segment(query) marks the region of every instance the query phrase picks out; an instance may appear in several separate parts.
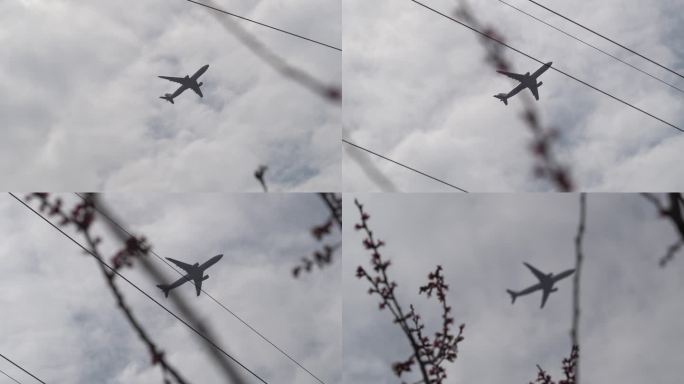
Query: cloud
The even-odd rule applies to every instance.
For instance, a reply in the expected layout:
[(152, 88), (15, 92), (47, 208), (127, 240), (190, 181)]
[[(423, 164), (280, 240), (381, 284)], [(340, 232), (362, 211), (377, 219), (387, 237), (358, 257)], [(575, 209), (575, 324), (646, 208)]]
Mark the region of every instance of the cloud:
[[(390, 364), (410, 355), (408, 343), (388, 312), (378, 311), (378, 298), (367, 294), (367, 284), (354, 277), (356, 266), (369, 264), (369, 255), (361, 244), (362, 234), (352, 229), (359, 216), (351, 198), (358, 198), (371, 216), (369, 224), (376, 237), (388, 243), (381, 251), (392, 263), (388, 273), (398, 284), (397, 293), (402, 305), (414, 304), (432, 330), (439, 322), (438, 305), (418, 295), (418, 287), (424, 284), (435, 265), (442, 265), (449, 289), (447, 297), (457, 324), (466, 323), (459, 359), (449, 366), (447, 383), (476, 382), (485, 384), (507, 382), (526, 383), (535, 378), (537, 363), (555, 375), (560, 374), (561, 360), (569, 354), (572, 301), (572, 280), (561, 281), (543, 310), (539, 309), (541, 297), (537, 294), (521, 297), (512, 305), (505, 289), (521, 289), (537, 282), (521, 262), (528, 262), (545, 272), (558, 272), (574, 266), (574, 244), (579, 212), (577, 195), (522, 194), (460, 195), (393, 194), (381, 195), (345, 196), (344, 215), (345, 224), (343, 280), (344, 302), (344, 370), (347, 381), (358, 383), (396, 383)], [(658, 268), (658, 260), (677, 236), (669, 222), (660, 219), (651, 205), (639, 195), (588, 195), (587, 230), (584, 241), (585, 264), (582, 272), (580, 340), (582, 361), (581, 373), (583, 382), (641, 382), (678, 383), (682, 353), (677, 341), (684, 335), (678, 316), (684, 309), (681, 300), (683, 263), (675, 261), (665, 269)]]
[[(319, 246), (309, 233), (310, 227), (325, 219), (327, 209), (318, 196), (311, 194), (292, 195), (154, 194), (112, 194), (104, 196), (112, 209), (133, 232), (145, 234), (159, 255), (189, 262), (201, 262), (218, 253), (224, 253), (222, 260), (207, 271), (209, 278), (202, 287), (218, 300), (327, 383), (341, 383), (341, 317), (340, 262), (295, 280), (290, 269)], [(118, 310), (94, 260), (63, 236), (6, 195), (0, 202), (0, 228), (5, 234), (0, 250), (5, 276), (0, 283), (0, 305), (3, 309), (1, 351), (47, 382), (104, 383), (161, 382), (160, 369), (151, 365), (148, 352)], [(183, 286), (174, 291), (190, 303), (200, 318), (209, 324), (217, 336), (215, 341), (241, 362), (270, 382), (317, 383), (311, 377), (206, 296), (196, 297), (192, 286)], [(133, 288), (119, 279), (119, 286), (134, 312), (170, 360), (190, 382), (217, 383), (226, 381), (203, 353), (202, 342), (192, 332)], [(151, 279), (134, 268), (121, 271), (125, 276), (165, 305), (170, 305)], [(118, 248), (99, 225), (94, 231), (104, 235), (103, 254), (110, 255)], [(170, 282), (179, 276), (153, 258)], [(0, 368), (18, 378), (23, 377), (19, 370), (2, 362)], [(76, 197), (66, 194), (67, 207)], [(247, 383), (256, 382), (246, 374)]]
[[(88, 190), (258, 191), (260, 187), (251, 174), (260, 163), (271, 164), (270, 182), (274, 190), (306, 191), (339, 189), (339, 149), (340, 109), (277, 73), (220, 26), (208, 9), (183, 1), (156, 1), (124, 5), (99, 0), (85, 4), (63, 1), (11, 2), (0, 5), (3, 30), (0, 40), (8, 56), (0, 65), (0, 81), (7, 96), (0, 103), (0, 113), (3, 117), (4, 139), (1, 145), (0, 171), (6, 176), (1, 184), (15, 189)], [(302, 0), (295, 2), (238, 1), (220, 6), (256, 20), (340, 46), (339, 4), (334, 1), (315, 2)], [(282, 57), (330, 85), (340, 85), (340, 53), (275, 31), (241, 22), (242, 26)], [(212, 66), (203, 76), (206, 97), (202, 100), (190, 93), (181, 95), (173, 106), (157, 97), (173, 90), (174, 84), (160, 79), (156, 75), (183, 76), (208, 63)]]
[[(343, 58), (345, 97), (343, 124), (353, 142), (471, 191), (547, 191), (551, 186), (534, 178), (532, 172), (533, 160), (528, 148), (532, 138), (520, 117), (520, 100), (512, 100), (508, 108), (490, 96), (511, 89), (513, 81), (497, 74), (484, 61), (485, 52), (474, 33), (407, 0), (389, 3), (352, 0), (343, 4), (345, 54)], [(556, 148), (560, 160), (571, 167), (575, 182), (581, 190), (604, 191), (678, 190), (682, 188), (683, 173), (676, 167), (684, 142), (681, 133), (553, 71), (543, 74), (539, 106), (543, 123), (561, 130), (561, 139)], [(470, 3), (474, 12), (485, 24), (496, 26), (509, 44), (598, 87), (679, 126), (684, 122), (680, 106), (683, 94), (589, 48), (495, 1)], [(572, 17), (681, 72), (684, 64), (676, 33), (681, 29), (681, 15), (675, 2), (644, 3), (612, 1), (569, 5), (561, 1), (548, 1), (543, 4)], [(647, 62), (631, 57), (610, 44), (524, 1), (512, 4), (682, 88), (681, 79)], [(404, 191), (447, 191), (447, 187), (377, 158), (371, 160)], [(352, 192), (378, 189), (353, 160), (344, 156), (344, 187)], [(521, 73), (536, 70), (539, 64), (512, 51), (505, 51), (515, 71)], [(457, 2), (450, 0), (427, 0), (426, 4), (448, 14), (455, 10)]]

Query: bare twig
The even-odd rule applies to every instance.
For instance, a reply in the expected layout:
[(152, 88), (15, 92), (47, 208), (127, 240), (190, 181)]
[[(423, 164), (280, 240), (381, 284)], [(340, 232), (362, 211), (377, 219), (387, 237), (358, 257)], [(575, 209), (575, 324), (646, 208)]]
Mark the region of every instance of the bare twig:
[(662, 218), (670, 220), (680, 236), (678, 240), (668, 247), (666, 254), (660, 259), (659, 263), (660, 267), (666, 267), (668, 263), (674, 259), (675, 255), (684, 244), (684, 217), (682, 211), (684, 207), (684, 199), (681, 193), (671, 193), (667, 194), (667, 201), (670, 205), (667, 205), (660, 200), (656, 195), (648, 193), (644, 193), (641, 195), (653, 204)]
[[(341, 231), (342, 225), (342, 200), (341, 195), (333, 193), (319, 193), (319, 197), (323, 200), (330, 213), (325, 222), (312, 228), (311, 235), (319, 242), (332, 233), (332, 228), (335, 224), (339, 231)], [(311, 256), (302, 258), (300, 265), (295, 266), (291, 272), (296, 279), (303, 272), (312, 272), (314, 264), (320, 269), (332, 263), (332, 259), (335, 252), (342, 246), (341, 241), (334, 244), (324, 244), (322, 249), (314, 251)]]
[[(571, 336), (572, 346), (579, 346), (579, 330), (580, 308), (580, 279), (583, 260), (583, 255), (582, 246), (585, 229), (586, 215), (586, 194), (583, 192), (580, 196), (580, 208), (579, 221), (577, 233), (575, 240), (575, 248), (576, 254), (575, 271), (573, 279), (573, 311)], [(575, 362), (575, 384), (579, 383), (579, 355)]]
[(451, 314), (451, 307), (446, 304), (446, 292), (449, 286), (445, 283), (441, 265), (437, 266), (435, 270), (428, 275), (428, 284), (419, 288), (419, 293), (425, 293), (429, 299), (433, 293), (441, 305), (442, 328), (434, 334), (433, 339), (424, 335), (425, 325), (413, 305), (409, 306), (410, 310), (405, 313), (395, 294), (397, 283), (388, 277), (387, 271), (391, 261), (383, 259), (378, 250), (386, 244), (381, 240), (376, 240), (368, 225), (369, 216), (364, 210), (362, 204), (355, 200), (362, 221), (355, 225), (356, 230), (365, 232), (364, 247), (371, 252), (371, 260), (372, 272), (368, 272), (361, 266), (357, 267), (356, 277), (367, 281), (370, 286), (368, 294), (380, 296), (379, 310), (388, 309), (394, 317), (394, 323), (400, 327), (412, 347), (413, 354), (406, 359), (393, 364), (392, 369), (398, 377), (411, 371), (413, 367), (417, 364), (422, 380), (417, 383), (436, 384), (443, 383), (447, 376), (445, 368), (441, 365), (446, 361), (452, 362), (456, 360), (458, 352), (458, 344), (464, 340), (463, 333), (465, 323), (459, 326), (458, 334), (454, 335), (451, 330), (454, 320)]
[(265, 173), (268, 169), (268, 167), (264, 165), (260, 165), (254, 173), (255, 178), (259, 181), (263, 188), (264, 192), (268, 192), (268, 189), (265, 180)]
[[(577, 378), (576, 373), (577, 363), (579, 359), (579, 346), (573, 346), (570, 357), (563, 359), (563, 370), (565, 377), (565, 379), (558, 381), (558, 384), (577, 384)], [(530, 384), (556, 384), (550, 375), (537, 364), (538, 374), (537, 378), (534, 382), (530, 382)]]
[[(574, 185), (569, 169), (558, 161), (554, 152), (554, 144), (559, 138), (559, 130), (543, 126), (540, 116), (534, 103), (526, 94), (521, 94), (523, 102), (523, 111), (522, 118), (532, 133), (533, 139), (530, 149), (536, 160), (534, 171), (535, 176), (549, 181), (559, 191), (568, 192), (574, 190)], [(504, 37), (492, 26), (483, 26), (471, 11), (465, 0), (461, 0), (455, 15), (471, 25), (471, 27), (484, 32), (485, 35), (495, 40), (480, 35), (480, 41), (486, 51), (486, 62), (497, 70), (506, 71), (511, 71), (511, 66), (503, 51), (502, 46), (497, 42), (504, 42)]]
[[(249, 33), (238, 24), (216, 12), (212, 12), (212, 15), (220, 22), (222, 26), (232, 34), (257, 56), (279, 73), (284, 76), (307, 88), (328, 101), (340, 105), (342, 92), (340, 85), (328, 85), (303, 70), (288, 63), (281, 57), (264, 45), (255, 37)], [(206, 0), (206, 7), (216, 9), (218, 9), (214, 2), (210, 0)]]

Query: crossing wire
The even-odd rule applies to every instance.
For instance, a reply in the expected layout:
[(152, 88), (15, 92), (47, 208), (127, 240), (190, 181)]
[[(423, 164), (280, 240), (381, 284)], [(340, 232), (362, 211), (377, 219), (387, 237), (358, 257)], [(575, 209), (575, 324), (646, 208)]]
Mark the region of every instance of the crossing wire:
[(684, 90), (680, 88), (633, 65), (604, 50), (593, 45), (543, 20), (503, 0), (496, 0), (501, 3), (541, 23), (546, 25), (551, 28), (594, 49), (648, 76), (668, 86), (677, 90), (684, 94)]
[[(232, 311), (202, 288), (201, 291), (217, 304), (251, 330), (255, 333), (294, 363), (309, 374), (309, 375), (322, 384), (326, 384), (323, 381), (287, 353), (271, 341), (265, 336)], [(129, 236), (133, 237), (135, 236), (108, 214), (95, 207), (96, 210), (104, 217), (114, 225)], [(150, 250), (150, 253), (163, 262), (170, 268), (181, 276), (184, 274), (177, 269), (153, 250)], [(74, 193), (84, 201), (87, 201), (85, 197), (78, 193)]]
[(382, 155), (375, 152), (371, 150), (349, 141), (345, 139), (342, 139), (343, 142), (354, 147), (369, 153), (398, 165), (429, 178), (436, 181), (455, 189), (468, 194), (468, 191), (452, 184), (421, 171), (404, 164)]
[(23, 384), (17, 380), (2, 370), (0, 368), (0, 373), (4, 374), (3, 375), (7, 377), (13, 381), (18, 384)]
[(684, 79), (684, 76), (673, 70), (625, 46), (585, 26), (555, 11), (533, 0), (527, 0), (530, 2), (560, 17), (590, 32), (638, 56)]
[(189, 328), (224, 355), (244, 369), (257, 379), (263, 383), (268, 384), (266, 381), (253, 371), (237, 360), (205, 335), (172, 311), (151, 296), (131, 281), (121, 274), (117, 270), (110, 266), (97, 255), (77, 241), (49, 220), (11, 192), (8, 192), (11, 196), (62, 234), (94, 258), (110, 271), (122, 279), (179, 321)]
[[(478, 34), (497, 43), (541, 64), (545, 64), (543, 61), (507, 44), (499, 39), (481, 31), (458, 20), (435, 9), (417, 0), (408, 0), (427, 9), (460, 25), (465, 27)], [(562, 74), (590, 88), (632, 108), (677, 130), (684, 133), (684, 129), (681, 128), (638, 107), (590, 84), (576, 77), (553, 66), (549, 67), (557, 72)]]
[(262, 26), (296, 37), (319, 45), (336, 50), (341, 52), (342, 49), (304, 36), (285, 30), (245, 17), (224, 10), (213, 6), (196, 1), (192, 0), (184, 0), (186, 1), (218, 12), (238, 18)]
[[(34, 375), (19, 365), (2, 354), (0, 352), (0, 357), (1, 357), (15, 366), (39, 382), (43, 384), (47, 384), (45, 382)], [(5, 374), (7, 376), (11, 378), (9, 375)]]

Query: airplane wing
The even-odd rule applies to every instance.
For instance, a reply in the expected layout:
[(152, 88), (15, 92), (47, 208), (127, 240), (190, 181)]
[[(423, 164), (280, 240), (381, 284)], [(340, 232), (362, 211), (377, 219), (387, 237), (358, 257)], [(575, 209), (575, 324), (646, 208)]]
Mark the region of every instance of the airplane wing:
[(202, 281), (204, 280), (200, 275), (200, 277), (194, 280), (196, 291), (197, 296), (199, 296), (202, 289)]
[(170, 261), (187, 272), (189, 272), (193, 267), (192, 265), (184, 263), (180, 261), (170, 258), (165, 258)]
[(185, 79), (180, 77), (173, 77), (161, 76), (157, 76), (160, 78), (168, 80), (174, 82), (182, 84), (185, 82)]
[(524, 75), (514, 73), (503, 71), (497, 70), (498, 73), (503, 74), (509, 77), (518, 81), (523, 82), (525, 78)]
[(201, 97), (203, 97), (203, 95), (198, 84), (195, 82), (190, 88), (197, 94)]
[(533, 86), (531, 83), (528, 87), (532, 93), (536, 100), (539, 100), (538, 88), (537, 85), (536, 80)]
[(544, 289), (540, 308), (543, 308), (547, 300), (549, 295), (551, 292), (551, 290), (548, 290)]
[(524, 264), (540, 281), (544, 281), (547, 277), (547, 275), (537, 269), (529, 264), (525, 262)]

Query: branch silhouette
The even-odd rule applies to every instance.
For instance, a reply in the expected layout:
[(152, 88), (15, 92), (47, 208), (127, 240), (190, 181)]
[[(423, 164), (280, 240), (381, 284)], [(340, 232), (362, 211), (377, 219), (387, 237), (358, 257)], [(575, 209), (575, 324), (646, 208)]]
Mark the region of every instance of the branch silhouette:
[[(62, 199), (58, 198), (51, 201), (48, 193), (35, 193), (27, 196), (27, 202), (37, 197), (41, 202), (39, 210), (49, 215), (58, 217), (60, 226), (74, 225), (89, 245), (83, 249), (97, 259), (109, 286), (126, 317), (131, 325), (144, 342), (150, 351), (153, 364), (161, 363), (165, 383), (170, 383), (167, 378), (168, 374), (180, 384), (188, 382), (164, 359), (164, 355), (150, 339), (147, 333), (134, 316), (114, 282), (117, 276), (131, 283), (117, 271), (121, 268), (133, 266), (133, 261), (137, 261), (143, 272), (157, 284), (161, 284), (163, 280), (162, 274), (149, 260), (148, 255), (151, 250), (144, 237), (131, 236), (128, 231), (115, 220), (114, 215), (99, 199), (97, 194), (80, 195), (83, 201), (78, 204), (67, 214), (63, 209)], [(247, 371), (260, 381), (266, 383), (262, 378), (235, 359), (213, 341), (216, 337), (204, 323), (199, 320), (186, 302), (175, 294), (169, 298), (184, 318), (179, 317), (141, 290), (141, 292), (193, 331), (205, 341), (202, 345), (211, 359), (221, 370), (230, 383), (244, 384), (243, 379), (232, 364), (235, 363)], [(96, 213), (103, 216), (105, 225), (124, 246), (111, 257), (113, 268), (107, 264), (98, 249), (101, 238), (90, 233), (91, 225), (96, 217)]]
[(656, 195), (648, 193), (641, 194), (656, 207), (662, 219), (670, 220), (673, 225), (680, 236), (678, 240), (669, 246), (664, 256), (660, 259), (659, 263), (660, 267), (666, 267), (668, 263), (672, 261), (677, 253), (684, 244), (684, 217), (682, 211), (684, 207), (684, 199), (681, 193), (668, 193), (666, 199), (666, 203), (661, 201)]
[[(304, 87), (312, 91), (325, 100), (341, 106), (342, 92), (341, 85), (328, 85), (323, 82), (302, 69), (289, 64), (286, 60), (271, 50), (255, 37), (235, 22), (216, 12), (212, 12), (212, 14), (226, 30), (232, 34), (258, 57), (267, 64), (283, 76), (292, 80)], [(205, 7), (220, 11), (216, 5), (212, 0), (205, 0)]]
[[(100, 260), (104, 259), (98, 248), (102, 238), (91, 233), (91, 226), (95, 218), (94, 195), (89, 195), (81, 203), (77, 204), (69, 212), (63, 211), (63, 201), (59, 197), (51, 201), (49, 193), (35, 193), (25, 196), (27, 203), (35, 199), (40, 201), (39, 211), (59, 220), (58, 225), (63, 227), (74, 226), (87, 242), (89, 253)], [(116, 301), (117, 305), (127, 320), (149, 352), (152, 364), (160, 366), (164, 379), (164, 383), (170, 384), (169, 376), (179, 384), (189, 384), (181, 375), (176, 368), (168, 362), (163, 352), (151, 338), (133, 313), (115, 282), (116, 274), (106, 268), (102, 262), (98, 264), (106, 282)], [(131, 237), (125, 242), (125, 246), (112, 257), (115, 270), (122, 267), (131, 265), (131, 257), (147, 253), (150, 249), (143, 237), (137, 238)]]
[[(330, 193), (319, 193), (318, 195), (325, 204), (330, 213), (326, 221), (319, 225), (315, 226), (311, 229), (311, 234), (318, 242), (322, 242), (324, 238), (332, 234), (333, 227), (336, 227), (340, 232), (342, 227), (342, 198), (340, 194)], [(301, 259), (301, 263), (292, 269), (292, 273), (295, 278), (299, 277), (302, 272), (311, 272), (314, 265), (321, 269), (332, 263), (334, 253), (342, 246), (341, 241), (333, 244), (323, 244), (322, 248), (314, 251), (312, 255)]]
[[(583, 239), (585, 231), (586, 217), (586, 193), (580, 194), (579, 209), (579, 220), (577, 232), (575, 239), (575, 249), (576, 253), (575, 270), (573, 281), (573, 311), (571, 333), (571, 341), (573, 346), (579, 347), (579, 321), (581, 312), (580, 303), (580, 280), (583, 261), (584, 257), (582, 249)], [(579, 384), (579, 356), (577, 356), (575, 363), (575, 383)]]
[[(554, 128), (544, 126), (541, 122), (541, 118), (535, 104), (525, 92), (520, 94), (523, 104), (523, 113), (521, 118), (528, 127), (533, 136), (530, 150), (536, 161), (533, 172), (536, 177), (545, 179), (560, 191), (569, 192), (574, 190), (574, 185), (569, 168), (558, 161), (554, 151), (555, 142), (559, 140), (559, 130)], [(485, 61), (497, 70), (510, 72), (513, 68), (504, 53), (502, 45), (480, 34), (479, 40), (486, 52)], [(470, 9), (465, 0), (461, 0), (455, 12), (455, 16), (460, 18), (476, 29), (483, 31), (488, 36), (505, 43), (503, 36), (493, 26), (483, 26)]]
[[(565, 378), (557, 382), (559, 384), (577, 384), (576, 369), (579, 358), (579, 346), (573, 346), (570, 357), (563, 359), (563, 371)], [(534, 382), (530, 382), (530, 384), (556, 384), (548, 373), (537, 364), (538, 374), (537, 378)]]
[(268, 188), (266, 183), (265, 180), (265, 173), (268, 169), (269, 168), (265, 165), (260, 165), (254, 173), (255, 178), (259, 181), (264, 191), (264, 192), (268, 192)]
[(380, 310), (387, 309), (392, 315), (395, 323), (400, 327), (410, 344), (413, 352), (407, 359), (394, 363), (392, 369), (398, 377), (410, 372), (416, 365), (422, 379), (416, 383), (435, 384), (442, 384), (447, 376), (443, 363), (447, 361), (452, 363), (457, 359), (458, 351), (458, 344), (464, 340), (463, 333), (465, 324), (461, 324), (458, 328), (458, 334), (454, 335), (452, 331), (454, 320), (451, 314), (452, 307), (447, 305), (446, 294), (448, 287), (444, 280), (441, 266), (437, 266), (434, 272), (429, 273), (427, 284), (419, 288), (419, 294), (425, 294), (429, 298), (434, 294), (441, 307), (442, 326), (431, 338), (425, 335), (425, 325), (413, 305), (409, 305), (409, 311), (405, 312), (395, 295), (397, 283), (389, 278), (387, 271), (390, 265), (390, 261), (383, 258), (379, 250), (386, 244), (381, 240), (376, 240), (367, 223), (371, 216), (364, 211), (362, 204), (355, 200), (355, 204), (359, 211), (361, 222), (355, 225), (355, 230), (365, 232), (364, 247), (371, 252), (371, 261), (372, 271), (368, 271), (361, 266), (357, 267), (356, 278), (365, 279), (370, 285), (368, 294), (379, 296), (380, 300), (379, 305)]

